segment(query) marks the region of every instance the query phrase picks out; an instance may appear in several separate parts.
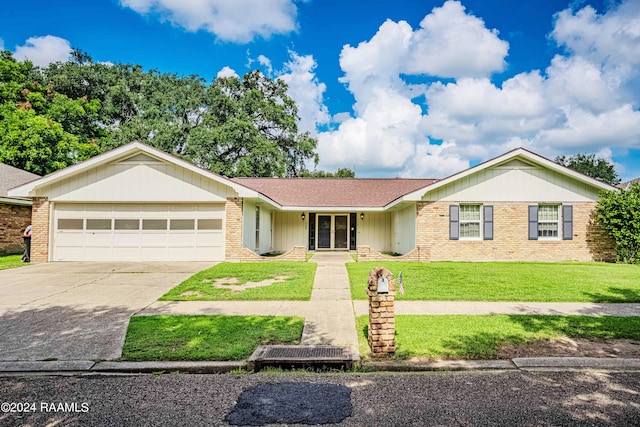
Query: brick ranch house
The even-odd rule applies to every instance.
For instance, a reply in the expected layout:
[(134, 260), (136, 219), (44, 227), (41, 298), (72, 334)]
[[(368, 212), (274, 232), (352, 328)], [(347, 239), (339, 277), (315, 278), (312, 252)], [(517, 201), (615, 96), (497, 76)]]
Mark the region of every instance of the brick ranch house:
[(8, 189), (40, 178), (40, 176), (0, 162), (0, 255), (17, 254), (23, 252), (23, 240), (21, 236), (24, 230), (31, 222), (31, 205), (32, 203), (30, 198), (8, 197)]
[[(384, 251), (399, 254), (396, 259), (427, 261), (450, 260), (475, 261), (502, 260), (608, 260), (614, 257), (610, 244), (593, 224), (591, 216), (601, 190), (614, 190), (611, 186), (566, 168), (527, 150), (519, 148), (476, 166), (443, 179), (391, 179), (225, 178), (139, 142), (133, 142), (11, 190), (12, 197), (30, 197), (33, 201), (32, 261), (179, 261), (183, 260), (240, 261), (285, 259), (304, 260), (307, 251), (334, 250), (356, 251), (359, 260), (379, 259)], [(272, 252), (283, 253), (282, 257), (261, 257)]]

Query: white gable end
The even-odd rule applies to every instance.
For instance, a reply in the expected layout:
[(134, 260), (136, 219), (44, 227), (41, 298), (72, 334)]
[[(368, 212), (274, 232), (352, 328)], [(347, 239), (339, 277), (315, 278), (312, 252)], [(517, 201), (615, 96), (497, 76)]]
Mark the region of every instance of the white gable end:
[(552, 170), (517, 160), (505, 164), (481, 170), (428, 192), (424, 195), (423, 200), (432, 201), (481, 202), (485, 201), (506, 202), (584, 202), (597, 201), (599, 189), (571, 177)]
[(144, 161), (148, 159), (131, 159), (116, 163), (111, 163), (93, 168), (39, 189), (36, 193), (48, 196), (50, 201), (120, 202), (223, 202), (228, 197), (236, 197), (236, 192), (230, 187), (202, 176), (182, 167), (170, 163)]

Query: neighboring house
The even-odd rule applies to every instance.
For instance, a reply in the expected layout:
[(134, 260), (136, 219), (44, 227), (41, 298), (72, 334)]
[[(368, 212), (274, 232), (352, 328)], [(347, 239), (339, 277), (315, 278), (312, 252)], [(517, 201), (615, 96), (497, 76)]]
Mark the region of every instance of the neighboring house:
[(94, 260), (207, 260), (259, 260), (262, 253), (285, 252), (282, 258), (304, 260), (307, 250), (356, 250), (360, 259), (380, 259), (380, 251), (404, 255), (396, 259), (485, 261), (492, 260), (599, 260), (613, 258), (609, 243), (592, 223), (590, 218), (601, 190), (614, 188), (523, 149), (518, 149), (444, 179), (398, 179), (226, 178), (138, 142), (133, 142), (10, 191), (11, 196), (33, 197), (33, 222), (32, 259), (36, 261)]
[(40, 176), (34, 174), (2, 163), (0, 163), (0, 255), (14, 254), (23, 252), (23, 242), (22, 235), (23, 231), (31, 222), (31, 198), (8, 197), (8, 190), (12, 188), (40, 178)]
[(640, 185), (640, 178), (636, 178), (636, 179), (628, 181), (618, 185), (618, 187), (624, 190), (629, 190), (633, 184), (637, 184)]

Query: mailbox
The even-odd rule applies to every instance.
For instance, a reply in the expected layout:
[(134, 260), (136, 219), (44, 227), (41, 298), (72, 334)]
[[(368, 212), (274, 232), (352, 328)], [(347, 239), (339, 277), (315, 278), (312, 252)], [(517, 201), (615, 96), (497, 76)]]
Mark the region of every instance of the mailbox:
[(378, 278), (377, 285), (377, 292), (380, 293), (388, 293), (389, 291), (389, 283), (388, 279), (384, 276), (382, 276)]

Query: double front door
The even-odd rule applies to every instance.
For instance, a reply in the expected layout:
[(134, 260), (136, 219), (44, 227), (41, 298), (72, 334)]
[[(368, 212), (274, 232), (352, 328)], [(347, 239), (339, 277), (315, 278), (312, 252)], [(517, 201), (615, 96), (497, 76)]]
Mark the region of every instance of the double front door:
[(317, 234), (318, 238), (317, 245), (317, 249), (348, 249), (348, 229), (349, 215), (317, 215)]

